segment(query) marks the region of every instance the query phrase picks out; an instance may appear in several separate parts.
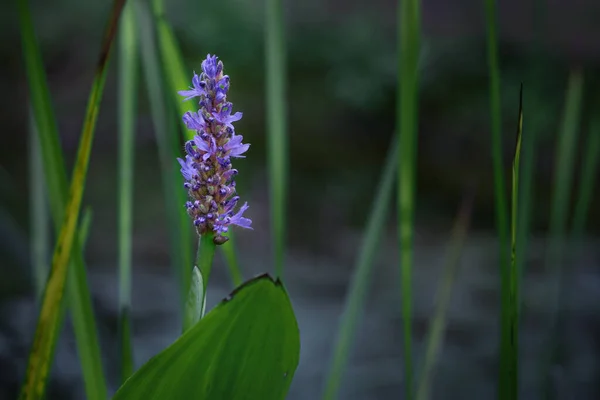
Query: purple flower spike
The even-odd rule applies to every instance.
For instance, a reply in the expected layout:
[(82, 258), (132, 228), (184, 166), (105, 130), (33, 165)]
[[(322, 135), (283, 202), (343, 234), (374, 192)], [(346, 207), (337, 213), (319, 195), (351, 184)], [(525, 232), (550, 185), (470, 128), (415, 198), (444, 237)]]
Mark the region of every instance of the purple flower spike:
[(236, 135), (232, 124), (242, 118), (242, 112), (232, 113), (232, 104), (227, 101), (227, 94), (230, 84), (230, 77), (223, 74), (223, 63), (216, 57), (209, 54), (202, 64), (202, 72), (199, 76), (194, 74), (191, 89), (178, 92), (188, 100), (198, 96), (200, 109), (196, 112), (186, 112), (182, 118), (187, 128), (196, 132), (194, 138), (185, 144), (186, 159), (178, 159), (188, 192), (191, 201), (186, 202), (185, 207), (193, 222), (199, 235), (210, 233), (214, 235), (214, 244), (224, 244), (228, 239), (226, 234), (232, 224), (247, 229), (252, 229), (250, 219), (242, 216), (249, 207), (246, 202), (235, 214), (234, 211), (240, 197), (236, 195), (236, 183), (234, 179), (238, 171), (232, 167), (231, 158), (244, 158), (243, 154), (249, 149), (250, 145), (242, 143), (243, 135)]

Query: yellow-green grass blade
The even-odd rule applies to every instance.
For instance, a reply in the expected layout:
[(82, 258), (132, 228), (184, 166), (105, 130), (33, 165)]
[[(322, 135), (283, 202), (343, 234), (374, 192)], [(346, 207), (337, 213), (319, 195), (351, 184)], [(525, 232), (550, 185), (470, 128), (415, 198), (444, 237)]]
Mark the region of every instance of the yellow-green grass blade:
[(176, 123), (172, 123), (170, 110), (168, 106), (160, 59), (156, 47), (154, 22), (147, 1), (141, 0), (134, 0), (143, 69), (155, 133), (157, 139), (163, 186), (168, 223), (172, 265), (179, 280), (179, 303), (181, 315), (185, 314), (185, 304), (190, 285), (192, 266), (192, 224), (184, 206), (186, 199), (186, 193), (183, 187), (183, 179), (179, 171), (179, 165), (176, 158), (181, 157), (182, 148), (179, 144), (179, 134)]
[(442, 347), (446, 325), (447, 313), (448, 305), (450, 301), (453, 286), (460, 267), (460, 259), (469, 228), (472, 209), (473, 198), (473, 194), (469, 193), (464, 200), (455, 222), (446, 260), (447, 264), (437, 290), (436, 299), (436, 308), (431, 318), (422, 370), (417, 388), (416, 397), (417, 400), (426, 400), (430, 398), (430, 390), (433, 384), (434, 371), (439, 351)]
[(118, 199), (119, 285), (119, 320), (118, 333), (120, 368), (120, 377), (122, 383), (134, 372), (131, 330), (131, 295), (132, 273), (132, 230), (133, 208), (135, 123), (137, 112), (138, 78), (137, 74), (138, 64), (137, 31), (133, 5), (130, 1), (124, 8), (120, 26), (119, 39), (119, 97), (119, 117), (118, 180), (119, 184)]
[[(27, 0), (18, 0), (18, 6), (25, 64), (33, 109), (41, 146), (52, 217), (58, 234), (65, 215), (65, 210), (67, 203), (67, 177), (59, 141), (58, 133), (40, 51), (35, 35)], [(68, 269), (69, 278), (68, 293), (73, 313), (73, 320), (79, 355), (83, 371), (86, 392), (88, 399), (106, 399), (106, 387), (102, 370), (101, 359), (93, 316), (90, 294), (88, 289), (80, 243), (75, 237), (73, 244), (73, 266)], [(43, 343), (50, 348), (45, 348), (44, 359), (39, 363), (36, 378), (44, 378), (42, 382), (35, 382), (35, 385), (43, 390), (55, 343)], [(62, 324), (64, 313), (64, 306), (59, 310), (51, 309), (52, 316), (60, 315), (56, 324), (45, 325), (55, 330), (54, 339)], [(106, 50), (112, 39), (105, 39), (100, 65), (104, 65), (108, 55)], [(112, 22), (118, 16), (119, 2), (115, 2)], [(106, 38), (111, 36), (111, 27), (109, 22)], [(58, 297), (62, 299), (62, 293), (57, 293)]]
[(418, 127), (419, 107), (419, 68), (421, 21), (419, 0), (406, 0), (401, 2), (398, 7), (398, 55), (399, 59), (398, 72), (398, 98), (396, 114), (396, 124), (399, 136), (400, 155), (398, 165), (398, 227), (400, 262), (403, 328), (404, 342), (403, 348), (405, 399), (410, 400), (413, 396), (412, 331), (412, 277), (415, 203), (416, 191), (416, 170)]
[[(191, 75), (186, 67), (182, 54), (172, 28), (164, 15), (163, 0), (152, 0), (157, 39), (163, 70), (167, 84), (169, 95), (173, 100), (174, 107), (177, 111), (179, 117), (189, 111), (197, 111), (196, 103), (189, 101), (182, 101), (182, 97), (178, 95), (178, 91), (183, 90), (189, 86), (191, 81)], [(219, 247), (225, 257), (232, 281), (235, 287), (242, 283), (242, 275), (234, 245), (235, 241), (233, 232), (229, 232), (229, 241)], [(180, 123), (183, 134), (184, 140), (190, 140), (194, 137), (194, 132), (188, 129), (183, 122), (181, 118), (179, 118)]]
[(275, 281), (267, 275), (262, 275), (247, 282), (238, 288), (170, 346), (142, 366), (119, 390), (112, 400), (226, 399), (247, 400), (284, 400), (299, 361), (300, 340), (297, 322), (287, 293), (279, 280)]
[(394, 139), (388, 152), (387, 159), (382, 175), (369, 219), (362, 245), (351, 280), (346, 299), (333, 354), (332, 361), (322, 399), (327, 400), (333, 400), (337, 398), (347, 361), (349, 357), (355, 329), (363, 311), (368, 288), (370, 283), (372, 268), (377, 256), (379, 241), (385, 224), (388, 220), (389, 211), (397, 170), (397, 161), (399, 150), (397, 144), (397, 138), (394, 133)]

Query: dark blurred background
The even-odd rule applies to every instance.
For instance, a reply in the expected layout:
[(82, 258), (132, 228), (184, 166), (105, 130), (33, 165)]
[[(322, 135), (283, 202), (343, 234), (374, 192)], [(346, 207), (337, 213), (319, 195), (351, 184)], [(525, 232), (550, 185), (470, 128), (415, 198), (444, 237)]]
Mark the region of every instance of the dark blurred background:
[[(289, 398), (293, 400), (318, 399), (327, 369), (343, 300), (395, 123), (396, 63), (396, 2), (391, 0), (286, 1), (290, 153), (291, 161), (288, 244), (286, 277), (301, 329), (302, 359)], [(497, 367), (499, 283), (494, 226), (490, 126), (484, 4), (482, 0), (428, 1), (422, 1), (423, 27), (414, 293), (415, 299), (415, 349), (418, 369), (454, 217), (467, 187), (475, 182), (477, 190), (472, 225), (449, 309), (449, 324), (432, 391), (434, 399), (493, 399)], [(498, 1), (504, 145), (507, 178), (514, 144), (520, 83), (525, 87), (525, 127), (540, 132), (535, 177), (534, 233), (526, 263), (521, 370), (523, 399), (535, 399), (550, 310), (550, 277), (543, 266), (544, 242), (550, 208), (557, 132), (560, 126), (569, 71), (577, 67), (586, 73), (578, 155), (583, 149), (591, 116), (599, 112), (600, 4), (595, 0)], [(238, 192), (249, 203), (255, 231), (238, 232), (237, 245), (245, 278), (272, 269), (266, 167), (264, 40), (264, 2), (255, 0), (205, 1), (176, 0), (167, 2), (167, 13), (185, 54), (191, 75), (208, 52), (218, 54), (232, 80), (229, 98), (245, 116), (235, 127), (252, 145), (246, 159), (238, 161)], [(0, 3), (0, 120), (2, 127), (0, 155), (0, 399), (14, 398), (21, 380), (36, 318), (29, 252), (28, 99), (15, 6), (9, 1)], [(139, 365), (173, 341), (179, 333), (176, 286), (171, 272), (159, 162), (145, 85), (140, 85), (137, 121), (134, 229), (134, 322), (136, 361)], [(110, 6), (109, 1), (33, 0), (31, 5), (69, 168), (74, 158), (101, 37)], [(116, 217), (117, 91), (116, 62), (113, 56), (98, 124), (84, 201), (93, 208), (94, 217), (86, 257), (109, 380), (116, 383), (117, 265)], [(351, 400), (398, 398), (402, 390), (400, 295), (394, 213), (392, 209), (374, 268), (370, 293), (340, 398)], [(600, 399), (600, 240), (600, 192), (596, 190), (590, 213), (588, 232), (579, 251), (563, 266), (568, 271), (566, 336), (562, 342), (567, 355), (553, 370), (553, 389), (559, 399)], [(83, 395), (73, 333), (68, 323), (58, 348), (49, 399), (82, 399)], [(208, 298), (212, 305), (230, 290), (229, 277), (219, 256)]]

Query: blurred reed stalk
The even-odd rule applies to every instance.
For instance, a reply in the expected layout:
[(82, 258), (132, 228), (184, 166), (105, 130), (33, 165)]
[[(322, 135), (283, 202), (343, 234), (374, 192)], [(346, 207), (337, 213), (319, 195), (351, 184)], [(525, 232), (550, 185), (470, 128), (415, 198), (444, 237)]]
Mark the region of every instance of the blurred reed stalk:
[(156, 47), (155, 28), (150, 8), (147, 0), (134, 0), (136, 18), (140, 43), (143, 69), (152, 117), (153, 125), (158, 146), (163, 188), (169, 233), (171, 261), (179, 283), (179, 303), (181, 315), (185, 314), (185, 305), (190, 285), (192, 266), (192, 230), (186, 210), (183, 206), (186, 200), (186, 194), (182, 184), (182, 179), (176, 158), (181, 150), (181, 146), (172, 107), (168, 107), (165, 84), (161, 70), (161, 61)]
[(138, 66), (137, 30), (133, 5), (130, 1), (124, 9), (120, 26), (118, 72), (119, 77), (118, 112), (119, 131), (118, 138), (118, 180), (119, 184), (118, 197), (118, 241), (119, 263), (119, 324), (118, 328), (120, 369), (120, 378), (122, 384), (134, 371), (131, 331), (131, 295), (132, 273), (132, 233), (134, 174), (134, 151), (135, 121), (137, 113), (136, 100), (138, 93), (138, 81), (137, 70)]
[(29, 159), (30, 215), (31, 257), (33, 268), (33, 272), (37, 301), (41, 300), (47, 279), (50, 250), (50, 220), (47, 199), (47, 190), (45, 182), (45, 175), (42, 160), (42, 154), (33, 110), (30, 112), (29, 137)]
[(399, 150), (396, 134), (393, 134), (393, 140), (389, 149), (386, 162), (373, 204), (367, 226), (350, 285), (345, 301), (344, 310), (341, 318), (330, 369), (322, 398), (324, 400), (332, 400), (337, 399), (344, 372), (350, 353), (356, 327), (362, 315), (366, 300), (367, 291), (370, 284), (373, 265), (377, 258), (380, 238), (389, 214), (395, 180)]
[(467, 235), (470, 223), (473, 205), (474, 192), (466, 193), (466, 195), (456, 218), (447, 252), (446, 261), (446, 265), (443, 276), (438, 285), (436, 296), (436, 307), (434, 313), (430, 319), (428, 336), (426, 346), (424, 361), (416, 394), (416, 400), (425, 400), (429, 399), (438, 355), (443, 346), (448, 310), (453, 286), (460, 267), (460, 260)]
[(511, 279), (518, 279), (511, 276), (511, 266), (508, 260), (508, 228), (509, 218), (507, 208), (503, 159), (502, 122), (500, 86), (500, 73), (498, 49), (496, 5), (495, 0), (485, 0), (487, 35), (488, 63), (490, 78), (490, 108), (492, 143), (492, 153), (496, 218), (496, 222), (499, 246), (499, 263), (501, 278), (501, 327), (499, 357), (498, 399), (517, 399), (518, 382), (517, 371), (512, 369), (511, 365), (519, 355), (514, 353), (517, 349), (511, 340), (511, 296), (510, 291)]
[(287, 125), (286, 76), (286, 53), (283, 9), (281, 0), (266, 0), (266, 29), (265, 33), (266, 49), (266, 89), (268, 149), (269, 181), (272, 236), (274, 250), (274, 260), (276, 276), (282, 279), (283, 273), (285, 252), (288, 163)]
[(583, 73), (580, 69), (576, 68), (571, 71), (568, 82), (562, 124), (556, 144), (556, 159), (551, 207), (548, 244), (545, 256), (545, 268), (551, 279), (551, 288), (548, 302), (550, 313), (548, 328), (549, 335), (548, 354), (544, 357), (541, 372), (540, 388), (544, 398), (553, 398), (556, 394), (550, 379), (557, 377), (551, 373), (556, 361), (559, 345), (559, 317), (561, 305), (561, 280), (563, 273), (565, 258), (565, 246), (567, 238), (566, 232), (568, 221), (569, 208), (571, 200), (573, 174), (575, 166), (575, 155), (580, 123), (584, 81)]
[(398, 142), (400, 155), (398, 165), (398, 221), (402, 306), (404, 341), (404, 350), (405, 398), (409, 400), (413, 398), (412, 333), (412, 280), (416, 175), (416, 166), (418, 134), (419, 100), (419, 75), (418, 64), (420, 53), (420, 0), (403, 0), (398, 7), (397, 25), (398, 31), (399, 58), (398, 73), (398, 96), (396, 114), (396, 122), (399, 138)]

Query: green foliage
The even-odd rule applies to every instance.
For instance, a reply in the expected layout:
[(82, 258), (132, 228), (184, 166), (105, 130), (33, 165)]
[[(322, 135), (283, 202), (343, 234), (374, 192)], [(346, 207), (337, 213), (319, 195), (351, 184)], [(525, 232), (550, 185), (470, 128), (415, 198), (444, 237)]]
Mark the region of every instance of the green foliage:
[(394, 135), (394, 140), (391, 144), (387, 159), (372, 210), (365, 233), (361, 250), (357, 258), (356, 265), (345, 302), (337, 339), (335, 345), (332, 363), (322, 399), (332, 400), (336, 398), (342, 380), (344, 369), (348, 359), (355, 329), (363, 310), (368, 287), (370, 282), (372, 267), (377, 255), (379, 240), (386, 221), (392, 197), (399, 149), (397, 145), (397, 139)]
[(154, 21), (148, 2), (144, 0), (132, 0), (135, 7), (143, 69), (147, 92), (149, 97), (154, 131), (158, 145), (162, 182), (168, 222), (171, 257), (172, 266), (178, 279), (180, 299), (180, 311), (183, 316), (187, 293), (189, 289), (190, 273), (192, 266), (192, 224), (183, 205), (186, 200), (186, 193), (182, 186), (182, 180), (177, 159), (181, 154), (178, 127), (167, 101), (166, 86), (163, 80), (161, 60), (156, 47), (155, 28)]
[(286, 72), (286, 58), (283, 11), (282, 0), (268, 0), (266, 4), (266, 74), (268, 78), (266, 82), (267, 125), (268, 145), (269, 183), (272, 238), (274, 245), (274, 260), (276, 275), (282, 278), (284, 265), (286, 229), (286, 214), (288, 166), (287, 131)]
[(398, 228), (401, 278), (402, 308), (404, 343), (403, 351), (405, 380), (405, 398), (409, 400), (413, 398), (412, 331), (412, 278), (413, 256), (414, 223), (416, 188), (416, 167), (419, 112), (419, 65), (421, 27), (420, 0), (404, 0), (398, 8), (398, 40), (400, 46), (398, 76), (398, 100), (396, 114), (396, 125), (399, 137), (400, 155), (398, 165)]
[(119, 325), (118, 329), (121, 381), (125, 381), (133, 372), (133, 352), (131, 340), (131, 321), (132, 239), (133, 199), (134, 177), (134, 146), (138, 80), (137, 71), (138, 67), (137, 30), (133, 5), (130, 0), (124, 9), (120, 27), (119, 46), (119, 117), (118, 180), (119, 184), (118, 199), (119, 284)]
[[(56, 342), (64, 317), (63, 294), (67, 279), (78, 349), (81, 360), (87, 396), (90, 400), (106, 398), (106, 390), (89, 291), (87, 285), (79, 241), (75, 234), (95, 126), (104, 85), (106, 69), (118, 19), (123, 5), (123, 1), (116, 1), (106, 30), (95, 77), (90, 96), (70, 192), (67, 200), (67, 178), (59, 142), (56, 122), (47, 85), (41, 54), (35, 35), (27, 2), (20, 0), (18, 6), (25, 62), (32, 104), (38, 131), (52, 215), (59, 236), (43, 298), (39, 319), (30, 356), (21, 398), (39, 398), (43, 397)], [(67, 268), (72, 251), (73, 268)]]
[(279, 280), (275, 281), (267, 275), (262, 275), (245, 283), (219, 304), (168, 348), (150, 360), (128, 380), (112, 399), (114, 400), (220, 399), (253, 400), (281, 400), (285, 398), (299, 361), (300, 340), (297, 323), (287, 293)]
[(456, 219), (446, 259), (447, 264), (439, 284), (436, 296), (436, 308), (431, 318), (430, 327), (428, 335), (423, 365), (416, 394), (416, 400), (425, 400), (429, 399), (432, 385), (435, 367), (438, 355), (442, 348), (446, 325), (448, 305), (450, 301), (452, 290), (460, 265), (460, 258), (464, 244), (466, 240), (472, 212), (473, 195), (470, 192), (465, 199)]

